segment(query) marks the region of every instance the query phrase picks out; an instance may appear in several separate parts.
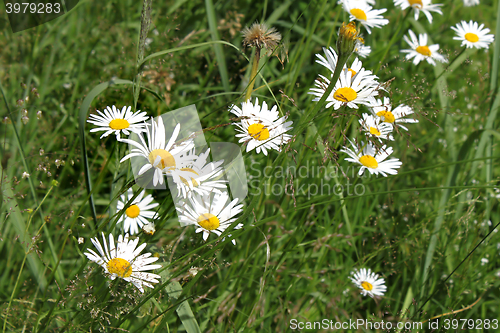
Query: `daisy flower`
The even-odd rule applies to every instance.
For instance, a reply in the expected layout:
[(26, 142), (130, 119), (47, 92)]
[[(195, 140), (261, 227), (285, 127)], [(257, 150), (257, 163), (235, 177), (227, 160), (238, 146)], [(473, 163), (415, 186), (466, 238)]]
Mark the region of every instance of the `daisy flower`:
[(381, 121), (390, 124), (390, 125), (399, 127), (404, 130), (409, 131), (406, 127), (401, 124), (403, 123), (416, 123), (420, 122), (416, 119), (408, 118), (403, 118), (414, 113), (413, 109), (409, 106), (402, 104), (397, 107), (393, 110), (390, 101), (389, 97), (384, 97), (383, 103), (379, 98), (369, 107), (374, 116), (380, 117)]
[[(203, 232), (203, 239), (206, 241), (211, 232), (219, 236), (236, 220), (235, 216), (241, 212), (243, 205), (237, 205), (239, 199), (230, 200), (227, 191), (206, 196), (201, 196), (195, 193), (182, 207), (176, 206), (179, 216), (179, 220), (182, 225), (196, 225), (196, 233)], [(240, 223), (234, 229), (239, 229), (244, 225)], [(231, 243), (236, 244), (234, 238)]]
[[(338, 57), (335, 50), (331, 46), (329, 49), (323, 48), (324, 53), (325, 51), (326, 58), (319, 54), (316, 54), (319, 60), (316, 60), (316, 62), (327, 68), (332, 72), (331, 76), (333, 76), (337, 62)], [(379, 86), (377, 81), (378, 77), (375, 75), (373, 75), (371, 71), (367, 70), (362, 67), (362, 63), (357, 57), (353, 62), (350, 67), (344, 66), (343, 68), (344, 72), (348, 71), (352, 73), (352, 80), (356, 77), (357, 73), (363, 69), (366, 75), (366, 79), (370, 79), (373, 86)]]
[(463, 0), (464, 4), (464, 6), (468, 7), (473, 6), (480, 4), (480, 0)]
[(189, 165), (194, 157), (189, 154), (194, 146), (193, 140), (187, 140), (178, 145), (174, 144), (180, 132), (180, 124), (177, 124), (168, 142), (166, 142), (166, 138), (165, 127), (163, 123), (162, 117), (158, 117), (157, 123), (151, 117), (152, 127), (146, 129), (147, 143), (144, 139), (143, 135), (139, 135), (140, 142), (128, 139), (121, 139), (120, 142), (124, 142), (137, 148), (131, 148), (130, 154), (121, 159), (120, 163), (132, 157), (143, 157), (145, 161), (138, 173), (139, 176), (143, 174), (150, 169), (154, 167), (153, 185), (163, 184), (163, 175), (170, 175)]
[(368, 295), (373, 298), (374, 295), (379, 296), (383, 296), (386, 291), (385, 280), (382, 278), (377, 278), (380, 277), (369, 269), (362, 268), (362, 269), (351, 272), (353, 276), (349, 277), (356, 286), (362, 290), (361, 293), (364, 296)]
[(160, 265), (149, 265), (159, 259), (158, 257), (151, 257), (151, 253), (147, 253), (139, 255), (142, 250), (146, 247), (146, 242), (137, 247), (139, 239), (129, 240), (128, 234), (119, 236), (116, 246), (112, 234), (109, 235), (109, 249), (104, 234), (102, 232), (103, 247), (100, 243), (97, 237), (90, 239), (100, 254), (98, 254), (91, 249), (87, 249), (88, 252), (84, 253), (88, 259), (98, 264), (105, 270), (105, 274), (112, 280), (118, 277), (128, 282), (132, 282), (143, 294), (144, 291), (143, 286), (153, 288), (152, 283), (158, 283), (159, 275), (151, 273), (145, 273), (144, 271), (157, 269), (163, 267)]
[(345, 10), (350, 13), (350, 21), (356, 20), (362, 24), (366, 29), (369, 34), (371, 34), (371, 28), (375, 27), (380, 28), (385, 25), (389, 24), (389, 20), (383, 18), (380, 14), (381, 14), (387, 11), (387, 9), (374, 9), (368, 4), (362, 1), (344, 0), (343, 5)]
[(395, 6), (401, 6), (401, 9), (404, 10), (410, 6), (414, 11), (414, 17), (417, 21), (419, 16), (421, 10), (427, 18), (430, 23), (432, 23), (432, 17), (431, 12), (435, 12), (442, 15), (442, 12), (439, 7), (443, 4), (432, 4), (430, 0), (394, 0)]
[(390, 123), (382, 122), (380, 117), (375, 117), (371, 115), (365, 113), (362, 115), (362, 119), (359, 119), (359, 122), (362, 127), (362, 130), (369, 136), (373, 136), (377, 138), (381, 141), (381, 139), (389, 140), (394, 141), (393, 135), (389, 134), (393, 131), (393, 127)]
[(469, 23), (462, 21), (455, 26), (457, 27), (451, 27), (458, 35), (458, 37), (453, 37), (454, 40), (461, 40), (462, 42), (461, 46), (465, 46), (469, 48), (475, 47), (479, 49), (482, 48), (488, 48), (488, 45), (494, 41), (494, 35), (488, 33), (491, 29), (485, 28), (483, 23), (478, 27), (478, 23), (471, 20)]
[(220, 189), (227, 189), (226, 185), (227, 181), (223, 179), (215, 179), (216, 177), (221, 176), (223, 170), (221, 166), (224, 161), (222, 160), (215, 162), (211, 162), (207, 163), (207, 159), (209, 155), (210, 149), (209, 149), (204, 153), (200, 154), (192, 164), (180, 170), (185, 172), (183, 177), (179, 175), (177, 178), (175, 175), (173, 179), (177, 186), (178, 195), (185, 198), (192, 195), (193, 192), (202, 195), (207, 195), (213, 192), (221, 192)]
[(249, 101), (242, 103), (242, 109), (235, 105), (230, 106), (229, 111), (239, 117), (246, 117), (238, 123), (233, 123), (237, 128), (238, 134), (235, 136), (240, 138), (239, 143), (248, 142), (246, 150), (248, 152), (255, 148), (258, 154), (262, 150), (263, 154), (267, 156), (268, 150), (273, 149), (281, 152), (281, 146), (285, 144), (291, 139), (291, 135), (285, 133), (293, 128), (291, 127), (292, 121), (286, 122), (287, 116), (279, 118), (279, 113), (276, 105), (269, 110), (265, 101), (260, 107), (257, 97), (254, 105)]
[[(394, 158), (386, 161), (385, 160), (393, 151), (392, 147), (382, 146), (382, 148), (376, 151), (374, 146), (368, 142), (361, 152), (353, 142), (349, 140), (353, 148), (353, 150), (345, 146), (339, 151), (347, 153), (350, 157), (345, 160), (362, 165), (359, 174), (361, 176), (366, 168), (372, 174), (381, 174), (386, 177), (389, 174), (393, 175), (397, 174), (397, 169), (403, 164), (399, 160)], [(363, 142), (361, 142), (361, 146), (363, 146)]]
[[(159, 205), (159, 203), (151, 203), (154, 199), (150, 194), (144, 197), (145, 191), (144, 189), (132, 202), (130, 206), (125, 211), (125, 212), (117, 223), (123, 222), (123, 227), (124, 231), (133, 235), (139, 232), (139, 228), (148, 223), (148, 219), (154, 218), (155, 212), (151, 210)], [(133, 190), (129, 189), (125, 195), (121, 195), (121, 200), (118, 200), (117, 205), (117, 210), (121, 210), (124, 209), (125, 205), (134, 195)]]
[[(371, 5), (375, 5), (375, 0), (350, 0), (351, 2), (358, 3), (366, 3)], [(338, 4), (340, 5), (349, 0), (338, 0)]]
[(400, 52), (407, 53), (406, 58), (408, 60), (413, 58), (414, 65), (417, 65), (420, 61), (425, 60), (430, 64), (435, 66), (436, 64), (435, 60), (442, 62), (447, 62), (447, 59), (442, 55), (437, 52), (439, 49), (439, 44), (434, 44), (427, 47), (427, 41), (428, 39), (427, 34), (419, 34), (418, 40), (414, 32), (409, 29), (409, 33), (411, 40), (405, 35), (404, 38), (406, 42), (410, 45), (411, 49), (405, 49)]
[[(326, 108), (333, 106), (335, 110), (339, 109), (341, 106), (346, 105), (351, 108), (357, 109), (359, 104), (370, 105), (374, 100), (374, 96), (378, 96), (378, 91), (376, 90), (377, 82), (373, 80), (373, 76), (370, 71), (366, 71), (364, 68), (358, 71), (353, 79), (352, 72), (348, 70), (341, 73), (339, 79), (336, 83), (334, 88), (331, 93), (326, 99), (327, 103)], [(319, 101), (329, 86), (330, 82), (326, 77), (320, 75), (320, 78), (315, 81), (316, 88), (311, 88), (309, 93), (316, 96), (312, 101)]]
[(354, 51), (359, 57), (364, 58), (370, 55), (371, 51), (371, 47), (369, 46), (365, 46), (364, 44), (360, 43), (359, 42), (356, 46)]
[(110, 133), (115, 133), (117, 139), (120, 139), (120, 133), (123, 133), (128, 136), (130, 131), (138, 134), (144, 131), (144, 126), (143, 121), (147, 120), (146, 113), (138, 111), (135, 113), (131, 112), (131, 106), (124, 106), (120, 112), (113, 104), (112, 109), (108, 105), (104, 112), (97, 110), (98, 115), (93, 114), (89, 115), (89, 120), (86, 121), (99, 127), (90, 130), (90, 132), (103, 131), (107, 131), (99, 138), (107, 137)]

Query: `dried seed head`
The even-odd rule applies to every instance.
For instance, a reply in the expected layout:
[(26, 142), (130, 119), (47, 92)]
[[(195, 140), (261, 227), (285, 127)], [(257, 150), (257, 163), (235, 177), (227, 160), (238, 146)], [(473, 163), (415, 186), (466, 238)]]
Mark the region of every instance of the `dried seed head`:
[(263, 48), (272, 49), (276, 48), (281, 39), (281, 35), (274, 27), (268, 28), (266, 24), (254, 23), (250, 28), (246, 27), (243, 29), (242, 34), (244, 38), (243, 43), (244, 46), (256, 47), (260, 49)]

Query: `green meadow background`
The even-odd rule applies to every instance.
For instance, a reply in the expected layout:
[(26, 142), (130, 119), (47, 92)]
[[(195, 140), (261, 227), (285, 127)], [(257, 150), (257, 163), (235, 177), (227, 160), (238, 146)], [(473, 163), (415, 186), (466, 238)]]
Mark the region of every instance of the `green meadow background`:
[[(489, 50), (463, 49), (450, 28), (461, 20), (483, 22), (496, 36), (500, 36), (500, 10), (498, 1), (481, 0), (480, 6), (464, 8), (461, 0), (444, 1), (443, 15), (435, 15), (431, 25), (421, 13), (418, 22), (387, 0), (377, 1), (377, 8), (387, 8), (388, 25), (363, 36), (373, 50), (362, 66), (375, 72), (386, 85), (394, 107), (403, 102), (414, 107), (419, 124), (408, 124), (409, 131), (397, 135), (392, 156), (404, 162), (396, 177), (357, 176), (358, 167), (344, 160), (347, 155), (339, 152), (347, 138), (363, 138), (356, 121), (366, 109), (316, 109), (309, 91), (319, 74), (328, 75), (327, 70), (315, 62), (317, 53), (323, 54), (322, 47), (335, 45), (338, 29), (349, 18), (335, 1), (213, 1), (152, 1), (149, 32), (140, 41), (142, 2), (128, 1), (81, 1), (70, 13), (38, 27), (13, 34), (4, 8), (0, 9), (0, 82), (2, 89), (0, 136), (0, 330), (7, 332), (289, 332), (291, 320), (309, 322), (327, 319), (339, 322), (359, 320), (419, 323), (440, 315), (440, 331), (444, 331), (444, 319), (474, 319), (474, 330), (497, 332), (478, 320), (500, 320), (499, 216), (499, 83), (500, 43), (491, 44)], [(159, 203), (155, 235), (140, 235), (141, 242), (148, 242), (147, 250), (159, 256), (161, 282), (141, 295), (133, 285), (117, 280), (112, 283), (82, 254), (100, 232), (119, 234), (115, 200), (134, 183), (129, 164), (117, 162), (126, 152), (125, 146), (117, 147), (114, 136), (99, 140), (101, 133), (89, 133), (88, 114), (109, 106), (134, 105), (134, 87), (138, 87), (137, 108), (153, 117), (195, 103), (203, 128), (218, 126), (204, 134), (208, 142), (237, 142), (228, 107), (242, 102), (250, 79), (252, 48), (243, 49), (240, 31), (254, 22), (264, 22), (280, 31), (287, 57), (282, 64), (276, 56), (263, 57), (252, 97), (279, 107), (296, 125), (306, 118), (289, 148), (281, 153), (273, 151), (268, 155), (243, 152), (249, 183), (241, 230), (230, 232), (238, 239), (235, 246), (212, 235), (206, 244), (193, 228), (180, 228), (169, 191), (149, 191)], [(424, 62), (415, 67), (398, 50), (409, 48), (402, 38), (409, 28), (418, 33), (427, 33), (451, 62), (434, 67)], [(353, 268), (370, 268), (386, 279), (387, 291), (381, 299), (364, 298), (348, 278)], [(325, 184), (344, 188), (341, 193), (329, 193)], [(362, 328), (343, 331), (376, 331)], [(302, 166), (302, 174), (292, 174)]]

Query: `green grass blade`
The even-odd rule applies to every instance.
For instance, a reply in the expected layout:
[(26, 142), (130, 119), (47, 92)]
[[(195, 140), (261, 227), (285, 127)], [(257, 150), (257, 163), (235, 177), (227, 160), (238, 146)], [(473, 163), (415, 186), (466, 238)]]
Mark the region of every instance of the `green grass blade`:
[[(4, 206), (5, 210), (10, 213), (10, 214), (6, 221), (13, 226), (16, 235), (19, 235), (19, 241), (25, 252), (27, 249), (22, 244), (31, 244), (31, 237), (26, 228), (25, 220), (20, 210), (20, 208), (15, 198), (15, 195), (10, 187), (6, 187), (4, 189), (6, 197), (10, 198)], [(43, 273), (43, 265), (40, 260), (34, 252), (30, 252), (27, 257), (27, 264), (34, 278), (38, 283), (42, 292), (44, 292), (47, 286), (47, 281), (45, 276)], [(2, 167), (0, 163), (0, 175), (3, 171)]]
[(234, 48), (240, 52), (241, 54), (241, 50), (236, 46), (228, 42), (220, 40), (213, 40), (215, 41), (206, 42), (174, 48), (161, 51), (151, 54), (143, 59), (139, 64), (141, 66), (145, 64), (148, 61), (157, 57), (159, 57), (163, 55), (180, 51), (214, 44), (221, 44), (230, 46)]
[[(230, 91), (229, 78), (223, 49), (220, 44), (215, 44), (214, 47), (215, 52), (218, 66), (221, 77), (222, 83), (225, 91), (228, 92)], [(217, 28), (217, 20), (214, 7), (212, 0), (205, 0), (206, 7), (209, 26), (213, 42), (214, 41), (220, 40)]]

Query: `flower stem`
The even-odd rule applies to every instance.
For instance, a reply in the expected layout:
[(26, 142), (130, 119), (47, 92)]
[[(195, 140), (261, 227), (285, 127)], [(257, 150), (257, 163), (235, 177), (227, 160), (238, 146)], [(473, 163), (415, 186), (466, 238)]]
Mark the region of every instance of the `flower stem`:
[(245, 101), (249, 101), (250, 100), (253, 89), (258, 72), (258, 68), (260, 59), (260, 48), (256, 46), (255, 50), (255, 54), (252, 65), (250, 82), (246, 92)]

